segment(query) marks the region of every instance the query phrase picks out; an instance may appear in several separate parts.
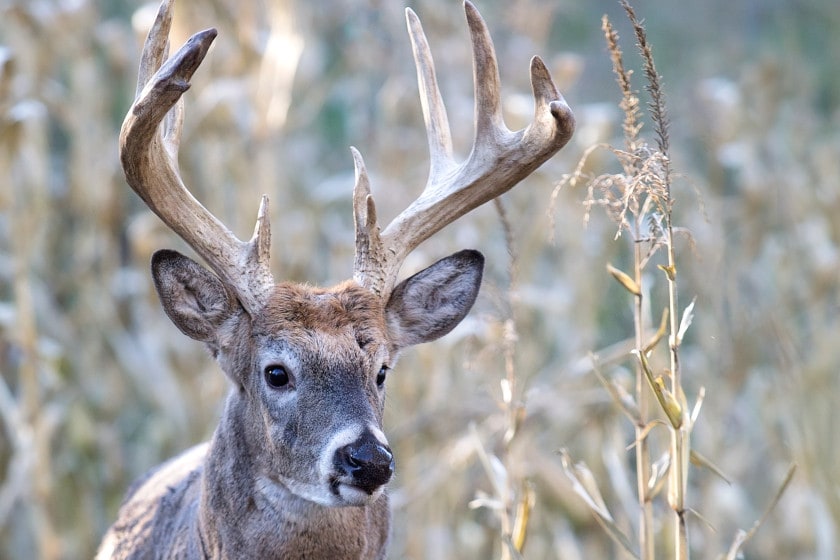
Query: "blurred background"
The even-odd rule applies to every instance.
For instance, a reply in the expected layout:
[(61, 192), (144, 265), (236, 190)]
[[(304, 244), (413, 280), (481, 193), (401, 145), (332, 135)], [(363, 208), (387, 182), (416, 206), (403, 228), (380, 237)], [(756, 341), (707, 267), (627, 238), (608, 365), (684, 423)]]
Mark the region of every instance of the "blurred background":
[[(721, 469), (731, 483), (702, 468), (690, 472), (691, 545), (695, 558), (715, 558), (728, 548), (738, 528), (749, 529), (772, 499), (792, 462), (799, 466), (793, 482), (745, 550), (746, 558), (840, 558), (840, 424), (837, 411), (840, 399), (840, 72), (840, 13), (834, 0), (711, 0), (700, 2), (637, 0), (664, 83), (670, 113), (676, 225), (691, 232), (677, 244), (681, 303), (696, 299), (694, 322), (682, 348), (683, 377), (690, 403), (704, 386), (706, 397), (692, 444)], [(201, 345), (180, 334), (161, 312), (147, 269), (151, 253), (160, 247), (184, 248), (126, 187), (116, 154), (119, 125), (132, 100), (140, 47), (157, 6), (129, 0), (1, 0), (0, 13), (0, 558), (90, 559), (132, 479), (213, 432), (227, 384)], [(420, 247), (403, 266), (406, 275), (461, 247), (477, 248), (488, 256), (486, 282), (470, 318), (445, 339), (406, 352), (389, 381), (386, 430), (397, 455), (391, 559), (493, 558), (499, 555), (499, 517), (492, 507), (495, 481), (534, 490), (524, 558), (579, 559), (623, 557), (576, 494), (562, 470), (558, 449), (587, 462), (618, 525), (632, 536), (636, 517), (633, 431), (592, 372), (590, 354), (599, 354), (605, 374), (632, 388), (632, 301), (605, 270), (607, 261), (626, 269), (633, 255), (626, 237), (615, 239), (616, 225), (596, 209), (584, 225), (586, 188), (561, 188), (551, 211), (552, 192), (589, 146), (600, 141), (621, 145), (620, 99), (600, 28), (603, 13), (618, 27), (628, 66), (640, 67), (625, 15), (614, 0), (482, 0), (477, 5), (494, 35), (509, 127), (527, 126), (532, 112), (527, 61), (542, 55), (578, 120), (577, 134), (567, 147), (504, 198), (512, 243), (493, 204), (479, 209)], [(352, 274), (351, 144), (364, 153), (382, 220), (387, 222), (420, 193), (426, 178), (428, 157), (402, 1), (180, 0), (171, 39), (178, 46), (193, 32), (214, 25), (220, 34), (186, 96), (187, 116), (180, 157), (182, 174), (195, 195), (242, 238), (251, 234), (261, 193), (271, 195), (274, 277), (329, 286)], [(471, 53), (459, 0), (418, 0), (410, 3), (427, 29), (458, 153), (467, 154), (472, 138)], [(514, 371), (513, 401), (521, 404), (519, 431), (508, 446), (503, 439), (510, 422), (500, 381)], [(665, 303), (662, 277), (652, 273), (649, 324), (656, 322)], [(600, 150), (586, 164), (592, 174), (618, 170), (612, 155)], [(667, 504), (656, 502), (660, 548), (668, 541)]]

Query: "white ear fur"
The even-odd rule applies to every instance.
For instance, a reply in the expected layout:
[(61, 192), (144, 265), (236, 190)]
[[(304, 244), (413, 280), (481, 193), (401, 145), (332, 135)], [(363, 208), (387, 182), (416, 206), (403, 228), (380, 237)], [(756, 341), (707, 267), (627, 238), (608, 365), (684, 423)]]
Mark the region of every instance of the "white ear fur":
[(400, 283), (394, 290), (386, 306), (386, 318), (392, 341), (400, 348), (434, 340), (450, 332), (467, 314), (476, 300), (483, 274), (484, 256), (477, 251), (464, 250), (443, 259)]

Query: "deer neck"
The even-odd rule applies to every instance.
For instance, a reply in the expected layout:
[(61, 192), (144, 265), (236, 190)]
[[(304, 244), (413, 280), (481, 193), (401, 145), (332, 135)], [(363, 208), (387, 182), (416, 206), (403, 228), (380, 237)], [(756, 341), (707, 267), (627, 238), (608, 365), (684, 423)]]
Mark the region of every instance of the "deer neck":
[(249, 558), (383, 558), (389, 533), (390, 517), (387, 494), (368, 507), (326, 507), (299, 497), (261, 471), (253, 459), (259, 456), (259, 442), (250, 440), (249, 434), (257, 433), (249, 419), (244, 399), (237, 389), (233, 389), (228, 398), (222, 420), (214, 435), (209, 448), (202, 480), (201, 528), (202, 540), (209, 558), (224, 558), (233, 553), (235, 557), (242, 558), (241, 551), (249, 550)]

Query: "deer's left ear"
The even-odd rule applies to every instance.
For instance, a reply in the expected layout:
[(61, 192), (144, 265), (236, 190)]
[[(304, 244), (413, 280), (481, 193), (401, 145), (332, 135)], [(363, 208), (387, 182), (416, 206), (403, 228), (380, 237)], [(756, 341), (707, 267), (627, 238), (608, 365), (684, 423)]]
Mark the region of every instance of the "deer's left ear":
[(434, 340), (450, 332), (467, 314), (476, 300), (483, 274), (484, 256), (476, 250), (463, 250), (439, 261), (400, 283), (394, 290), (386, 306), (386, 319), (392, 341), (399, 349), (405, 347)]

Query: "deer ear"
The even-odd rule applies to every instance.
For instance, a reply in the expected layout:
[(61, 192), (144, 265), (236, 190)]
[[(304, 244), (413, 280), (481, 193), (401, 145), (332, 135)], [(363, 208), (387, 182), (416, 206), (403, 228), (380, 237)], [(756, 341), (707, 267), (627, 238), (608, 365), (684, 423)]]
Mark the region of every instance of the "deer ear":
[(397, 347), (401, 348), (434, 340), (450, 332), (467, 314), (476, 300), (483, 274), (484, 256), (476, 250), (464, 250), (443, 259), (400, 283), (394, 290), (386, 306), (386, 319), (392, 340)]
[(215, 341), (217, 331), (224, 321), (237, 311), (238, 304), (235, 298), (218, 277), (207, 270), (191, 259), (173, 250), (159, 250), (153, 256), (151, 266), (155, 286), (165, 312), (175, 325), (186, 335), (196, 340), (211, 344)]

